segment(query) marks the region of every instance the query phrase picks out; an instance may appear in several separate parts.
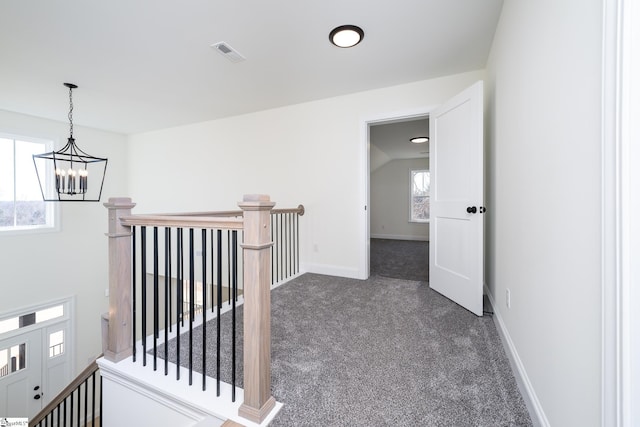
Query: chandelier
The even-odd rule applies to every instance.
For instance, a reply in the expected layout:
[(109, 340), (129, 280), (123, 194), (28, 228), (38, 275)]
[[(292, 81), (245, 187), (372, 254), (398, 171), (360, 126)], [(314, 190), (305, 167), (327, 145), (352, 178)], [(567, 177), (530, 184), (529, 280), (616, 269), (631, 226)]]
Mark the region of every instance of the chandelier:
[(75, 141), (73, 133), (73, 108), (72, 91), (78, 86), (71, 83), (63, 83), (69, 90), (69, 98), (70, 106), (68, 116), (70, 124), (70, 134), (67, 144), (60, 150), (36, 155), (32, 155), (40, 187), (44, 201), (100, 201), (108, 159), (91, 156), (79, 148)]

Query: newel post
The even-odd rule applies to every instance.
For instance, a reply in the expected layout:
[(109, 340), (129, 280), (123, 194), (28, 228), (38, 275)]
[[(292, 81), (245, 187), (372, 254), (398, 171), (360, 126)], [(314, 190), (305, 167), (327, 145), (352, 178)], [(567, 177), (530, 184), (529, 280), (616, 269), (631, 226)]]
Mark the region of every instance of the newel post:
[(131, 317), (132, 313), (131, 300), (131, 229), (121, 225), (119, 217), (131, 215), (131, 210), (135, 205), (130, 198), (109, 198), (108, 202), (103, 204), (108, 210), (108, 219), (109, 223), (107, 236), (109, 240), (109, 320), (107, 349), (104, 353), (106, 359), (115, 362), (119, 362), (132, 354), (132, 344)]
[(275, 406), (275, 400), (271, 393), (271, 302), (270, 298), (271, 274), (270, 249), (272, 245), (270, 221), (271, 210), (275, 205), (267, 195), (245, 195), (243, 201), (237, 205), (243, 210), (244, 226), (244, 242), (240, 245), (243, 249), (244, 281), (244, 400), (239, 409), (239, 415), (256, 423), (261, 423)]

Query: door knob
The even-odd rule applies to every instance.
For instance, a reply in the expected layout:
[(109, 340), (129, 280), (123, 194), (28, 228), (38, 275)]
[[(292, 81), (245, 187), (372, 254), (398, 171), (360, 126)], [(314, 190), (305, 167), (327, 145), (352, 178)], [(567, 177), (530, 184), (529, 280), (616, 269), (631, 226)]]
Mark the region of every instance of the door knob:
[(475, 214), (477, 212), (477, 208), (474, 206), (472, 207), (467, 207), (466, 209), (467, 213)]
[(486, 212), (486, 207), (481, 206), (479, 209), (479, 213), (481, 213), (481, 214)]
[(38, 385), (34, 387), (34, 391), (36, 391), (40, 389), (40, 386)]
[(35, 400), (39, 400), (41, 397), (41, 395), (40, 394), (36, 394), (34, 397)]

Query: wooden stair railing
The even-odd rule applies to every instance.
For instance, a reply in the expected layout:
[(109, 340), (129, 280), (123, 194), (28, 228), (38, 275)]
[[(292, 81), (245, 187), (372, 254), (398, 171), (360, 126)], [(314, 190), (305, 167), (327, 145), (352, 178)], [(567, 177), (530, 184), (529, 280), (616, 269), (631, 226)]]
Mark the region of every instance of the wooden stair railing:
[[(80, 387), (84, 384), (87, 387), (86, 381), (95, 374), (100, 369), (95, 361), (103, 356), (101, 354), (74, 379), (36, 415), (29, 421), (29, 427), (41, 426), (47, 417), (51, 416), (55, 419), (59, 419), (60, 413), (60, 407), (66, 399)], [(98, 418), (100, 414), (92, 413), (90, 419), (86, 420), (95, 426), (94, 419)], [(102, 396), (100, 390), (98, 390), (100, 400)], [(85, 416), (83, 420), (89, 415), (85, 412)], [(53, 422), (47, 425), (54, 426)], [(96, 408), (94, 401), (92, 407)], [(98, 411), (102, 405), (98, 405)], [(58, 409), (58, 413), (56, 415), (56, 409)], [(89, 410), (85, 407), (85, 411)]]
[(270, 225), (272, 213), (288, 213), (304, 215), (304, 207), (274, 210), (274, 204), (267, 195), (245, 195), (243, 201), (237, 204), (242, 209), (238, 211), (151, 215), (131, 215), (131, 210), (135, 205), (130, 198), (111, 198), (104, 206), (108, 209), (109, 223), (109, 315), (108, 341), (104, 359), (117, 363), (133, 354), (131, 275), (131, 227), (138, 226), (240, 230), (244, 231), (241, 245), (243, 252), (244, 304), (244, 401), (239, 409), (239, 416), (260, 424), (276, 405), (271, 393), (271, 338), (270, 315), (271, 260), (270, 253), (273, 244)]

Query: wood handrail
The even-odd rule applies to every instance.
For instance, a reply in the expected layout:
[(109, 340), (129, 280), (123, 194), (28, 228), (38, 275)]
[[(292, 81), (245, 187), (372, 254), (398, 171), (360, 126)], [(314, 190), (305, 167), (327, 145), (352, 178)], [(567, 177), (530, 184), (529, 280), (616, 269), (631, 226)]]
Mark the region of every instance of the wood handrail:
[[(195, 212), (179, 213), (157, 214), (152, 215), (165, 216), (172, 216), (195, 217), (243, 217), (243, 210), (231, 210), (229, 211), (217, 211)], [(301, 204), (295, 208), (272, 209), (270, 214), (278, 214), (295, 213), (301, 216), (303, 216), (305, 212), (305, 207)]]
[[(243, 228), (243, 210), (235, 210), (233, 211), (223, 211), (201, 212), (139, 215), (124, 216), (120, 217), (120, 221), (123, 226), (147, 226), (170, 227), (196, 228), (229, 229), (239, 230)], [(272, 209), (270, 214), (282, 214), (293, 213), (302, 216), (305, 212), (304, 206), (300, 205), (296, 208)]]
[(290, 208), (276, 209), (272, 209), (271, 212), (273, 214), (292, 213), (296, 213), (300, 216), (303, 216), (305, 212), (305, 207), (301, 204), (296, 208)]
[(120, 223), (124, 226), (149, 226), (168, 227), (214, 229), (228, 229), (239, 230), (243, 228), (243, 218), (230, 217), (226, 216), (222, 218), (212, 217), (180, 215), (133, 215), (120, 217)]
[(29, 422), (29, 427), (33, 427), (45, 419), (48, 414), (60, 404), (74, 391), (92, 375), (96, 371), (99, 369), (96, 361), (104, 355), (101, 354), (90, 364), (73, 380), (48, 404), (34, 417)]

